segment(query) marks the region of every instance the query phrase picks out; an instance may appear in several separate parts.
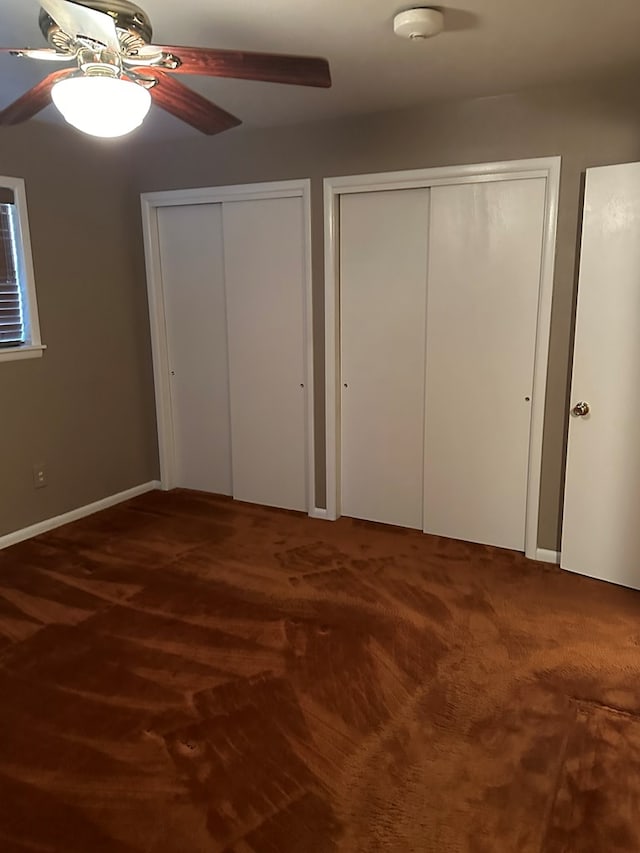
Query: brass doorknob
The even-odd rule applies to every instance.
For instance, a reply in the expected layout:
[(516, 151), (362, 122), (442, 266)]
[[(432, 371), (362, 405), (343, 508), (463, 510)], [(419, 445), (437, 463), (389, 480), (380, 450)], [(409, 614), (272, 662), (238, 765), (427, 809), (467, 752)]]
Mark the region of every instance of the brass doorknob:
[(572, 408), (571, 412), (573, 416), (578, 417), (583, 417), (589, 414), (590, 410), (590, 407), (588, 403), (584, 401), (580, 401)]

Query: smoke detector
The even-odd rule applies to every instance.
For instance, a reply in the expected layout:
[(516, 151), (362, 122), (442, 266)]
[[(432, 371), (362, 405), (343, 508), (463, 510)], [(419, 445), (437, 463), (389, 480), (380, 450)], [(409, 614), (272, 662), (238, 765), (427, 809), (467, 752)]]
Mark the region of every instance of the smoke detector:
[(394, 31), (397, 36), (412, 40), (423, 40), (438, 34), (444, 29), (444, 16), (441, 11), (431, 8), (414, 8), (398, 13), (394, 18)]

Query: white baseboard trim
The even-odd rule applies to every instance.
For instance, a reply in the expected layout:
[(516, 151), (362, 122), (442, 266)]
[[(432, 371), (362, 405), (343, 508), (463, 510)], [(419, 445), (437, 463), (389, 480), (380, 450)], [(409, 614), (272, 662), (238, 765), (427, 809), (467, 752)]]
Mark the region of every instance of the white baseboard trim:
[(160, 488), (160, 481), (150, 481), (84, 506), (80, 507), (58, 516), (47, 519), (43, 521), (0, 537), (0, 550), (5, 548), (100, 511), (133, 498), (144, 493)]
[(309, 518), (328, 520), (330, 520), (328, 510), (323, 508), (315, 507), (308, 512)]
[(549, 563), (559, 564), (560, 562), (561, 553), (556, 551), (545, 549), (538, 548), (536, 551), (536, 560), (539, 561)]

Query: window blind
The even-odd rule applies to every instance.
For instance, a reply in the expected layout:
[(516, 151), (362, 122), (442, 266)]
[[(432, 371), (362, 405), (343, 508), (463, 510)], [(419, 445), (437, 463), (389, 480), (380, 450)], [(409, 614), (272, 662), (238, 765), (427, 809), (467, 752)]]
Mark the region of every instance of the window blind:
[(13, 346), (18, 345), (24, 341), (24, 332), (21, 294), (16, 257), (14, 214), (15, 208), (13, 204), (0, 203), (0, 347)]

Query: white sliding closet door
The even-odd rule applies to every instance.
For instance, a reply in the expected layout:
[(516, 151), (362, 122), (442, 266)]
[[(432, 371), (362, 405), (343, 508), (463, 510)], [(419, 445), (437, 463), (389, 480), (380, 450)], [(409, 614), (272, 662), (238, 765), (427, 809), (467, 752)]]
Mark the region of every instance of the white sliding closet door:
[(524, 551), (531, 407), (546, 181), (541, 178), (441, 186), (432, 189), (427, 313), (424, 532)]
[(241, 500), (296, 510), (307, 510), (306, 475), (305, 305), (304, 300), (305, 263), (303, 200), (298, 197), (223, 203), (224, 247), (231, 397), (233, 496)]
[(157, 212), (170, 386), (174, 465), (174, 486), (225, 494), (232, 493), (229, 395), (221, 204), (160, 207)]
[(425, 314), (429, 201), (428, 189), (343, 194), (340, 215), (340, 241), (342, 402), (341, 469), (342, 513), (348, 516), (416, 528), (422, 528), (423, 483)]

